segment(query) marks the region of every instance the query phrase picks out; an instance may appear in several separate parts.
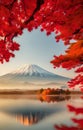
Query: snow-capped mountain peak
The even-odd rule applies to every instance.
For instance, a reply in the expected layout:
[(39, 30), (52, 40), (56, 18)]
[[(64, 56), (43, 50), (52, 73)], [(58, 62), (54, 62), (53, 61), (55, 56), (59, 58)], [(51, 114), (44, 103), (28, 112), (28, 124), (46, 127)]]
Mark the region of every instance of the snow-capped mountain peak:
[(38, 75), (42, 77), (42, 76), (49, 75), (55, 75), (53, 73), (49, 72), (46, 70), (36, 65), (27, 65), (27, 64), (23, 66), (22, 67), (17, 69), (17, 70), (12, 72), (12, 74), (16, 74), (27, 75), (31, 76), (34, 75)]
[(59, 75), (57, 75), (46, 70), (37, 65), (28, 65), (26, 64), (12, 72), (4, 75), (0, 77), (0, 83), (2, 87), (2, 83), (5, 86), (9, 85), (8, 86), (8, 88), (12, 86), (15, 86), (17, 89), (19, 85), (21, 87), (26, 87), (24, 88), (32, 86), (34, 89), (34, 87), (38, 89), (42, 87), (47, 87), (47, 86), (51, 87), (54, 86), (52, 87), (58, 86), (56, 87), (61, 86), (59, 87), (64, 86), (66, 86), (66, 84), (69, 79), (69, 78), (64, 77)]

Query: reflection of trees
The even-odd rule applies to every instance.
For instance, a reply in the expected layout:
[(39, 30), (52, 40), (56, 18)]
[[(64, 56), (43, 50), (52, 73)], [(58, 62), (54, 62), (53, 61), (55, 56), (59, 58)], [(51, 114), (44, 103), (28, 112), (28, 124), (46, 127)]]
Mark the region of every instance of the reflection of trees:
[[(55, 130), (83, 130), (83, 112), (83, 107), (76, 107), (72, 105), (68, 105), (67, 107), (68, 107), (69, 112), (74, 112), (75, 113), (75, 117), (70, 120), (72, 120), (75, 125), (76, 123), (76, 126), (71, 126), (61, 125), (57, 125), (53, 126), (57, 129)], [(82, 117), (78, 118), (79, 115), (81, 115)]]
[(54, 102), (58, 102), (66, 100), (68, 100), (72, 97), (68, 96), (53, 96), (41, 95), (40, 97), (40, 101), (43, 102), (49, 102), (47, 103)]
[(47, 113), (39, 112), (34, 112), (30, 113), (28, 115), (18, 114), (16, 116), (16, 121), (20, 122), (21, 124), (25, 126), (29, 126), (37, 123), (47, 116)]
[(71, 105), (68, 105), (68, 107), (70, 112), (74, 112), (76, 114), (83, 114), (83, 108), (77, 108)]

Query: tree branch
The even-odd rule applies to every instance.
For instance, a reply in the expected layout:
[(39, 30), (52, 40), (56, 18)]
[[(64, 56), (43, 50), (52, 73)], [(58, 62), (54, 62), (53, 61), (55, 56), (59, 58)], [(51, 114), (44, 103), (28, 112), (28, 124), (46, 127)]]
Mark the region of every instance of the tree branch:
[(37, 0), (37, 6), (35, 10), (33, 12), (31, 16), (25, 23), (26, 24), (27, 24), (32, 20), (34, 19), (34, 14), (39, 10), (41, 6), (44, 2), (44, 0)]

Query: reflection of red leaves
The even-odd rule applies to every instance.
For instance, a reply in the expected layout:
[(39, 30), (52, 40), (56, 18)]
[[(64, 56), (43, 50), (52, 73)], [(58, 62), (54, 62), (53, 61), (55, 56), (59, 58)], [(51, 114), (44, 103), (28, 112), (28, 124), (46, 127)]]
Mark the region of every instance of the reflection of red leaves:
[(68, 108), (70, 112), (75, 112), (77, 114), (83, 114), (83, 108), (78, 108), (71, 106), (73, 105), (68, 105)]
[[(54, 126), (56, 130), (83, 130), (83, 118), (79, 119), (74, 118), (72, 119), (73, 123), (76, 123), (76, 126), (75, 127), (73, 126), (59, 125), (56, 125)], [(70, 112), (74, 112), (75, 114), (79, 114), (83, 115), (83, 107), (81, 108), (77, 108), (71, 105), (68, 105), (68, 108)]]
[(79, 125), (79, 126), (83, 128), (83, 119), (72, 119), (72, 121)]
[[(73, 105), (68, 105), (69, 111), (71, 112), (75, 112), (77, 114), (82, 114), (83, 116), (83, 106), (82, 108), (78, 108), (71, 106)], [(77, 126), (81, 129), (83, 129), (83, 118), (79, 119), (73, 118), (72, 121), (77, 124), (79, 125)]]
[(80, 97), (83, 99), (83, 96)]
[(72, 126), (69, 127), (65, 125), (59, 125), (61, 126), (55, 125), (54, 127), (58, 130), (78, 130), (78, 128), (76, 127), (70, 127)]

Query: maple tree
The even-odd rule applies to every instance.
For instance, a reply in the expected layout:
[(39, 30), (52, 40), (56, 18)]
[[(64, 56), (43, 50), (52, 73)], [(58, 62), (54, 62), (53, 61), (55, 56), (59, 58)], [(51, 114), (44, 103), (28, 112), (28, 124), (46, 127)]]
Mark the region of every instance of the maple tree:
[(66, 50), (66, 54), (58, 56), (54, 56), (54, 60), (50, 61), (55, 65), (53, 66), (60, 67), (60, 66), (67, 69), (68, 70), (73, 68), (77, 68), (75, 70), (76, 74), (77, 72), (78, 74), (75, 78), (68, 82), (69, 87), (74, 88), (72, 87), (78, 86), (82, 89), (80, 90), (83, 91), (83, 40), (80, 40), (76, 42), (71, 44), (69, 48)]
[[(41, 31), (44, 31), (45, 30), (47, 35), (50, 35), (53, 31), (55, 34), (55, 38), (58, 43), (59, 40), (63, 40), (64, 44), (69, 46), (68, 50), (66, 51), (65, 55), (55, 56), (53, 60), (50, 62), (55, 66), (53, 67), (58, 67), (62, 66), (64, 68), (69, 69), (78, 67), (79, 68), (75, 71), (78, 73), (79, 73), (77, 77), (73, 79), (69, 82), (69, 86), (72, 87), (73, 87), (78, 84), (82, 89), (83, 83), (83, 65), (82, 67), (83, 59), (83, 0), (67, 0), (69, 1), (61, 0), (29, 0), (31, 1), (25, 0), (0, 0), (0, 61), (2, 64), (5, 60), (6, 61), (8, 62), (10, 58), (15, 56), (14, 53), (15, 50), (19, 50), (20, 46), (18, 43), (14, 42), (13, 38), (19, 36), (17, 35), (22, 35), (23, 31), (25, 28), (29, 31), (32, 31), (35, 27), (35, 29), (39, 27), (40, 25)], [(77, 41), (75, 43), (71, 43), (71, 41), (72, 39)]]

